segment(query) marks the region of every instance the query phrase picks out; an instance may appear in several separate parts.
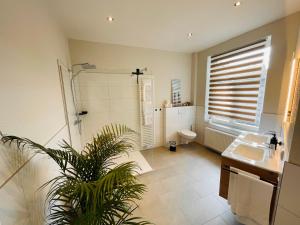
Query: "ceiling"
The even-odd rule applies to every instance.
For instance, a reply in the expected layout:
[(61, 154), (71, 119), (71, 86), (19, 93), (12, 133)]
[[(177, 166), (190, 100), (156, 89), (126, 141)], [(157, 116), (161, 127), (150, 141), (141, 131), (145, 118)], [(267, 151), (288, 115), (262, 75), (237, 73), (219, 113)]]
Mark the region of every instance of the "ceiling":
[[(260, 26), (300, 10), (300, 0), (241, 0), (241, 6), (237, 7), (233, 7), (235, 0), (47, 0), (50, 10), (53, 11), (69, 38), (91, 41), (157, 49), (182, 52), (192, 52), (202, 50)], [(111, 24), (107, 20), (107, 16), (111, 16), (115, 19)], [(189, 31), (193, 33), (192, 37), (188, 38)]]

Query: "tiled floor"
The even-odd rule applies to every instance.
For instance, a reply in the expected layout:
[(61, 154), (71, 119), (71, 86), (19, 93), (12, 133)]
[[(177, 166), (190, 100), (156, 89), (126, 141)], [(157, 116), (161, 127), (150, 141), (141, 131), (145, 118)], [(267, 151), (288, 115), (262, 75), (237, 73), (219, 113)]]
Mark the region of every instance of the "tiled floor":
[(147, 185), (148, 190), (136, 211), (135, 215), (140, 216), (158, 225), (238, 225), (229, 209), (226, 201), (218, 196), (220, 165), (220, 155), (208, 150), (202, 146), (194, 143), (189, 145), (179, 146), (176, 152), (171, 152), (164, 148), (158, 148), (142, 151), (142, 153), (154, 170), (153, 171), (139, 176), (141, 182)]

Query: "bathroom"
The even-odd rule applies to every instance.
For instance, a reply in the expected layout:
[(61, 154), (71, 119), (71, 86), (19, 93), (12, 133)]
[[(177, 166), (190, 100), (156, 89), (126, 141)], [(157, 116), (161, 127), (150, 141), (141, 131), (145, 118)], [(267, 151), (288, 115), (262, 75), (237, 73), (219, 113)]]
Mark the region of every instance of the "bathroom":
[[(1, 60), (0, 93), (1, 98), (0, 128), (1, 136), (12, 135), (29, 139), (51, 149), (61, 149), (63, 139), (80, 153), (106, 125), (116, 124), (125, 125), (135, 131), (135, 141), (130, 151), (112, 159), (116, 166), (132, 161), (138, 165), (136, 179), (147, 186), (132, 215), (159, 225), (215, 225), (259, 224), (264, 225), (300, 225), (299, 198), (300, 153), (298, 136), (300, 131), (298, 104), (299, 99), (300, 19), (300, 4), (299, 0), (187, 1), (169, 1), (155, 2), (132, 0), (125, 4), (120, 1), (40, 0), (1, 0), (0, 17), (0, 50)], [(57, 175), (59, 168), (47, 155), (32, 151), (19, 151), (13, 146), (0, 142), (0, 225), (27, 225), (50, 224), (46, 217), (49, 213), (45, 199), (47, 188), (42, 191), (38, 188)], [(226, 74), (226, 62), (232, 62), (230, 74)], [(247, 63), (242, 73), (239, 64)], [(241, 53), (247, 59), (239, 62)], [(220, 17), (211, 18), (215, 11)], [(277, 137), (271, 143), (273, 132)], [(245, 199), (250, 203), (246, 208)]]

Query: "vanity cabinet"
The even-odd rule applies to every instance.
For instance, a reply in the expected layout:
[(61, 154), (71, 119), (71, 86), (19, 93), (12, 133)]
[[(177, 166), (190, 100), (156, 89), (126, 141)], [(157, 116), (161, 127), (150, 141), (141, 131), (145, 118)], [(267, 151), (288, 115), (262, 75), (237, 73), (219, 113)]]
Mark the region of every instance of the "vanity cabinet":
[(223, 198), (227, 199), (228, 195), (229, 183), (230, 176), (231, 170), (230, 172), (230, 167), (233, 167), (250, 173), (259, 176), (261, 180), (268, 182), (274, 185), (273, 195), (271, 203), (270, 214), (270, 218), (272, 218), (275, 204), (276, 197), (276, 193), (279, 180), (279, 173), (274, 172), (264, 169), (260, 168), (256, 166), (239, 161), (229, 158), (222, 156), (221, 167), (220, 179), (219, 196), (223, 197)]

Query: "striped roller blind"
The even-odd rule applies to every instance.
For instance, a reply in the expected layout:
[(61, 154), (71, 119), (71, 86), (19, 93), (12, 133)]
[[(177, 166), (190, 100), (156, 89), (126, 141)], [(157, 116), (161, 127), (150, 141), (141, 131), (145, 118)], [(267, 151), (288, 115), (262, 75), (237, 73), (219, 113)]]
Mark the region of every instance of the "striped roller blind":
[(206, 98), (206, 115), (209, 119), (215, 117), (225, 118), (231, 121), (236, 121), (253, 125), (258, 125), (262, 108), (265, 87), (265, 83), (270, 50), (270, 36), (254, 43), (242, 47), (237, 49), (220, 54), (208, 57), (208, 78)]

